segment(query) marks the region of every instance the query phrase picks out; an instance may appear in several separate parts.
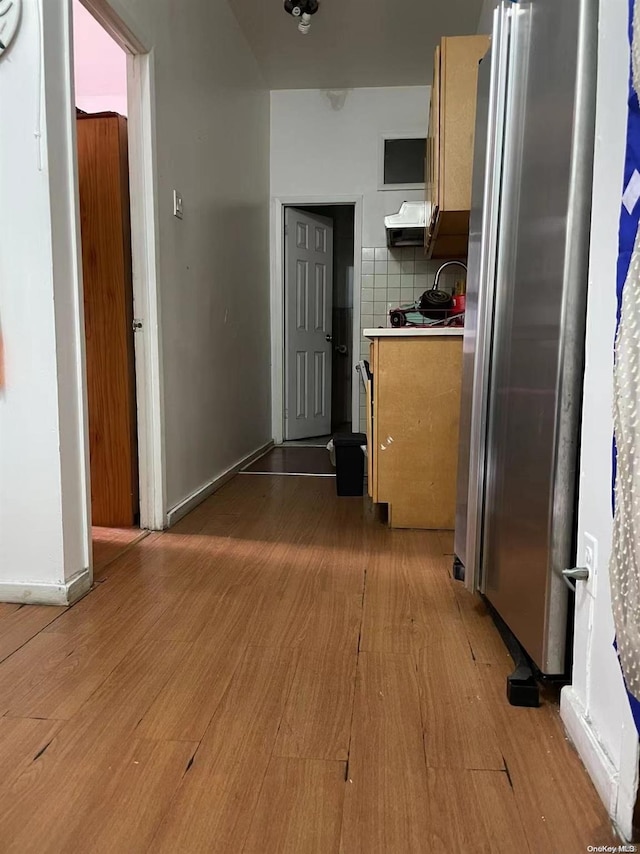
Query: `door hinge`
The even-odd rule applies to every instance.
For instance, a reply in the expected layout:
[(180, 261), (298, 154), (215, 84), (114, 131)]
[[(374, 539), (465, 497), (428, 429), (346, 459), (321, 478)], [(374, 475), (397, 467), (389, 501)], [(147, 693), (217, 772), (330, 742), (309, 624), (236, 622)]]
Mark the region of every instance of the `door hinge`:
[(132, 323), (132, 327), (134, 332), (142, 328), (143, 324), (141, 320), (137, 319), (134, 319)]

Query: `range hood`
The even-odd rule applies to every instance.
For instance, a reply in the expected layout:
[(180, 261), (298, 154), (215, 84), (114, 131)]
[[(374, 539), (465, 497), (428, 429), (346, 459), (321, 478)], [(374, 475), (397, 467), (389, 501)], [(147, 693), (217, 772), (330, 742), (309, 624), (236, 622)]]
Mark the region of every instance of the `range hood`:
[(428, 221), (427, 214), (432, 205), (424, 201), (418, 202), (403, 202), (398, 213), (390, 216), (385, 217), (385, 225), (387, 236), (387, 247), (400, 247), (423, 246), (425, 237), (425, 229)]

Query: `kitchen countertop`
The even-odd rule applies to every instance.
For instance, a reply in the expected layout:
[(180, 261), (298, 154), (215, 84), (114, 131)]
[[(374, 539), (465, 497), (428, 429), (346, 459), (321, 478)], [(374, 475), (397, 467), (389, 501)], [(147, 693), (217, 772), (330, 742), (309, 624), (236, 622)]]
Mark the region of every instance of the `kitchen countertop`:
[(395, 337), (399, 338), (406, 337), (451, 337), (456, 336), (460, 337), (464, 335), (464, 327), (405, 327), (403, 328), (371, 328), (363, 330), (363, 336), (370, 339), (388, 337)]

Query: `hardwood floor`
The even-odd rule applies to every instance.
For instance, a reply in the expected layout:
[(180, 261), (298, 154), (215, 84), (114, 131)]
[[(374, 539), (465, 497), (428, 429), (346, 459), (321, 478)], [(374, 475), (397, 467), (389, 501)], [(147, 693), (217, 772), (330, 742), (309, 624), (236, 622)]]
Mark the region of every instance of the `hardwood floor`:
[(103, 570), (112, 562), (123, 555), (133, 545), (147, 536), (148, 532), (136, 527), (126, 528), (106, 528), (93, 526), (92, 531), (94, 577), (98, 578)]
[(555, 696), (547, 696), (541, 709), (510, 708), (503, 693), (511, 662), (482, 604), (449, 578), (451, 536), (436, 533), (390, 530), (375, 519), (364, 499), (337, 499), (332, 479), (240, 475), (170, 531), (138, 541), (110, 563), (92, 592), (70, 609), (0, 606), (0, 743), (0, 851), (33, 854), (78, 852), (202, 854), (407, 854), (436, 852), (576, 852), (615, 842), (606, 813), (562, 728)]
[(309, 474), (335, 476), (335, 468), (331, 463), (325, 442), (325, 447), (314, 447), (280, 446), (273, 448), (245, 469), (243, 473), (258, 474)]

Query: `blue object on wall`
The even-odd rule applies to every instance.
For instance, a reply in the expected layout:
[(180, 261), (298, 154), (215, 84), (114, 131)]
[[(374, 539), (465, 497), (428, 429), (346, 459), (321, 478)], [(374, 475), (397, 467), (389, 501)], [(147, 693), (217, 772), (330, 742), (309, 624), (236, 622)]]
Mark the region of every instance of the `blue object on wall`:
[[(637, 202), (630, 212), (625, 205), (621, 204), (619, 236), (619, 251), (617, 267), (617, 328), (620, 322), (622, 303), (622, 296), (640, 224), (640, 201)], [(630, 67), (628, 99), (628, 119), (623, 191), (629, 186), (635, 172), (640, 173), (640, 103), (633, 85), (632, 69)], [(634, 695), (628, 692), (631, 709), (640, 734), (640, 703)], [(629, 44), (633, 45), (633, 19), (636, 0), (629, 0)], [(613, 483), (615, 488), (617, 452), (614, 438), (613, 449)], [(615, 510), (615, 489), (613, 495), (613, 505)]]

